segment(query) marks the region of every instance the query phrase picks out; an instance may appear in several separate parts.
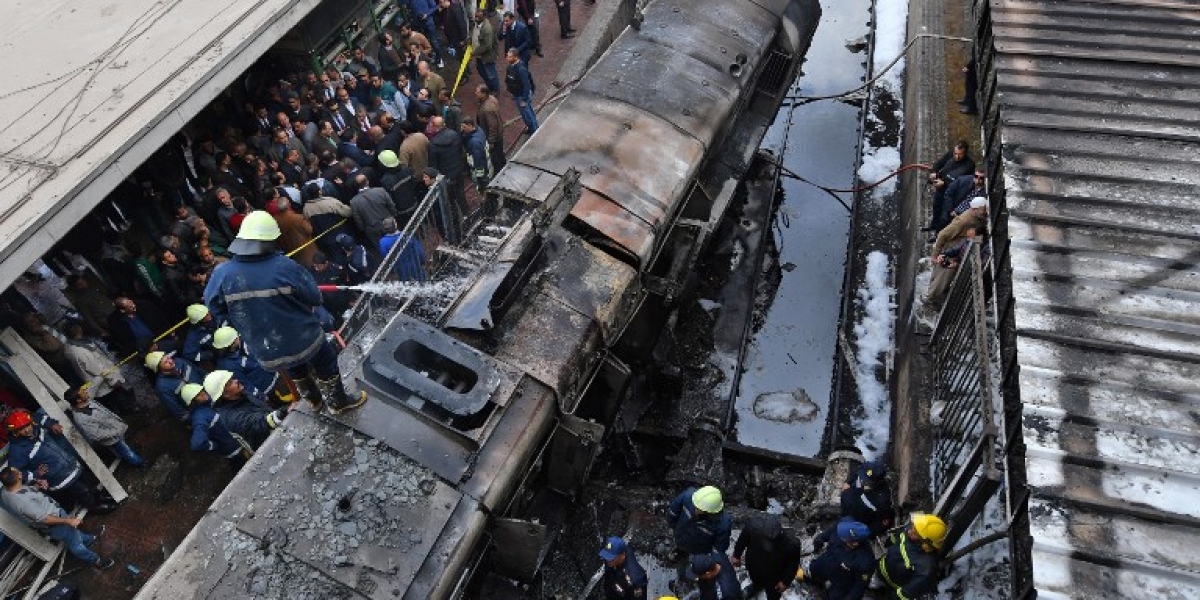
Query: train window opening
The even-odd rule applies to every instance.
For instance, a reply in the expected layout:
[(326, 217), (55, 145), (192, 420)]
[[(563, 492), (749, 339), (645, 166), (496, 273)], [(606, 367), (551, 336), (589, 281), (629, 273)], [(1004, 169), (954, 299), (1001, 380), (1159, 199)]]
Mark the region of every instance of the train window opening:
[(478, 382), (478, 374), (471, 369), (413, 339), (409, 339), (398, 344), (394, 351), (394, 357), (397, 362), (426, 377), (431, 381), (454, 393), (461, 394), (469, 393)]

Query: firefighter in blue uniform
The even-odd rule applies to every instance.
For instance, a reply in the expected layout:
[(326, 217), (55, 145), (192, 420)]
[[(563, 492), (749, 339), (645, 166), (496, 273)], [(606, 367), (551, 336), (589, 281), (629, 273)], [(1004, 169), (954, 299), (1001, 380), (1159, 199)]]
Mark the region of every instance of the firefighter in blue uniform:
[(887, 550), (878, 562), (879, 572), (888, 589), (887, 597), (899, 600), (911, 600), (936, 591), (937, 579), (938, 556), (947, 533), (947, 527), (944, 521), (935, 515), (918, 513), (913, 515), (910, 526), (903, 531), (892, 534), (886, 539)]
[(217, 369), (232, 372), (235, 378), (245, 386), (247, 392), (265, 402), (269, 401), (278, 379), (277, 374), (262, 368), (256, 360), (247, 353), (236, 329), (225, 325), (214, 332), (213, 346), (216, 352), (215, 364)]
[(678, 582), (690, 580), (687, 574), (689, 559), (692, 555), (706, 554), (714, 550), (723, 554), (729, 549), (732, 526), (731, 518), (724, 510), (722, 495), (719, 489), (713, 486), (705, 486), (698, 489), (689, 487), (671, 502), (668, 511), (668, 520), (673, 529), (676, 548)]
[(645, 600), (648, 581), (646, 573), (625, 541), (619, 537), (609, 537), (599, 552), (599, 556), (604, 562), (603, 587), (605, 600)]
[(862, 464), (860, 468), (852, 472), (843, 484), (840, 499), (841, 517), (855, 520), (868, 526), (872, 536), (880, 535), (892, 526), (894, 511), (890, 491), (886, 479), (886, 467), (882, 462), (869, 461)]
[(262, 367), (279, 373), (286, 372), (295, 384), (298, 392), (317, 409), (324, 404), (333, 415), (361, 406), (368, 399), (364, 390), (353, 398), (348, 397), (338, 369), (337, 352), (326, 337), (316, 310), (322, 303), (321, 294), (310, 271), (278, 251), (276, 243), (280, 230), (274, 218), (264, 211), (255, 211), (247, 215), (229, 249), (234, 258), (215, 269), (205, 289), (205, 302), (216, 319), (227, 322), (238, 331), (249, 353), (257, 359)]
[(187, 307), (186, 312), (188, 320), (191, 325), (185, 337), (182, 351), (180, 355), (191, 363), (196, 364), (213, 360), (213, 351), (212, 344), (214, 332), (219, 325), (212, 316), (208, 308), (202, 304), (192, 304)]
[(703, 554), (698, 554), (691, 557), (690, 566), (691, 575), (695, 580), (698, 595), (700, 600), (744, 600), (744, 595), (734, 568), (724, 552), (713, 551)]
[(190, 422), (186, 405), (180, 400), (179, 391), (185, 383), (201, 383), (206, 374), (203, 370), (184, 359), (175, 357), (171, 354), (156, 351), (148, 353), (145, 357), (145, 366), (156, 374), (155, 386), (156, 392), (160, 401), (173, 417), (184, 423)]
[(191, 429), (190, 448), (198, 452), (212, 452), (228, 459), (235, 469), (244, 464), (248, 453), (232, 435), (221, 421), (217, 412), (213, 409), (211, 399), (201, 384), (189, 383), (182, 386), (180, 393), (181, 400), (190, 408)]
[(833, 527), (823, 532), (814, 539), (814, 549), (822, 553), (806, 567), (798, 569), (795, 577), (796, 581), (811, 583), (824, 590), (828, 600), (858, 600), (863, 597), (876, 568), (874, 555), (868, 543), (871, 533), (865, 524), (849, 519), (844, 519)]
[(214, 399), (213, 408), (221, 417), (221, 421), (229, 432), (240, 438), (252, 449), (257, 449), (282, 422), (289, 412), (288, 407), (272, 410), (259, 400), (244, 393), (246, 388), (228, 371), (218, 370), (206, 376), (204, 383), (204, 389), (208, 396)]

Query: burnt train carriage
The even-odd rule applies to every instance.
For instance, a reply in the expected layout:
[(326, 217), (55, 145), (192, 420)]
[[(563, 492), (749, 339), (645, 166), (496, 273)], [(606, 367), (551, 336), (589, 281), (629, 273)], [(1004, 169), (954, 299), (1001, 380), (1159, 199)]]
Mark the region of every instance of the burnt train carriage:
[[(499, 208), (488, 223), (509, 232), (448, 309), (427, 323), (397, 313), (352, 367), (352, 378), (374, 398), (356, 413), (333, 419), (296, 411), (242, 471), (139, 595), (144, 598), (318, 597), (445, 598), (464, 595), (475, 573), (486, 570), (517, 579), (533, 578), (552, 536), (543, 524), (523, 519), (537, 503), (569, 497), (582, 483), (625, 389), (630, 363), (654, 343), (666, 309), (728, 206), (807, 49), (820, 9), (815, 0), (655, 0), (646, 7), (637, 27), (627, 28), (494, 181), (489, 191)], [(488, 553), (498, 543), (505, 552)]]

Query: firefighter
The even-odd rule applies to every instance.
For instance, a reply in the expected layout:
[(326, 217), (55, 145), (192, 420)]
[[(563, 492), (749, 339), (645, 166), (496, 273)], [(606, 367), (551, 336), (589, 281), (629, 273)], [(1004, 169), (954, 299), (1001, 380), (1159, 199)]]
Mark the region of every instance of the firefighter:
[(724, 510), (722, 495), (719, 489), (713, 486), (705, 486), (698, 489), (689, 487), (671, 502), (668, 512), (668, 520), (673, 529), (676, 551), (678, 582), (688, 581), (687, 568), (690, 556), (706, 554), (714, 550), (722, 554), (726, 553), (729, 547), (732, 525), (730, 517)]
[(795, 577), (796, 581), (811, 583), (824, 590), (829, 600), (858, 600), (862, 598), (875, 571), (875, 558), (867, 542), (871, 536), (870, 530), (865, 524), (849, 519), (845, 519), (816, 537), (813, 547), (821, 554), (805, 568), (797, 569)]
[(302, 396), (316, 408), (325, 405), (331, 414), (338, 414), (361, 406), (368, 399), (365, 390), (352, 398), (348, 396), (338, 369), (337, 352), (326, 337), (316, 310), (323, 300), (311, 272), (281, 253), (276, 244), (281, 232), (274, 218), (266, 211), (255, 211), (247, 215), (229, 249), (235, 256), (216, 268), (205, 290), (205, 301), (216, 319), (226, 321), (238, 331), (249, 352), (264, 368), (289, 374)]
[(212, 406), (211, 399), (201, 384), (188, 383), (183, 385), (179, 393), (182, 400), (190, 408), (191, 430), (190, 446), (193, 451), (201, 452), (206, 450), (228, 458), (236, 470), (245, 462), (245, 456), (248, 452), (230, 433)]
[(215, 330), (213, 337), (213, 347), (217, 353), (215, 359), (216, 369), (233, 372), (235, 378), (242, 383), (250, 394), (265, 402), (269, 400), (278, 379), (278, 374), (263, 369), (259, 363), (247, 353), (238, 333), (233, 327), (225, 326)]
[(937, 557), (947, 533), (947, 527), (944, 521), (935, 515), (915, 513), (909, 527), (904, 531), (893, 534), (887, 538), (888, 549), (878, 562), (879, 573), (889, 589), (888, 597), (903, 600), (912, 599), (935, 591), (937, 580)]
[(609, 537), (599, 552), (599, 556), (605, 562), (603, 580), (605, 600), (642, 600), (646, 598), (646, 590), (648, 582), (646, 573), (625, 541), (619, 537)]
[(691, 557), (690, 562), (690, 569), (695, 581), (700, 600), (744, 600), (744, 595), (734, 568), (729, 559), (723, 552), (711, 551), (704, 554), (698, 554)]
[(213, 335), (219, 324), (215, 322), (208, 308), (202, 304), (191, 304), (186, 309), (187, 319), (191, 325), (184, 339), (182, 357), (195, 364), (213, 360), (213, 350), (212, 345)]
[(289, 408), (281, 408), (273, 411), (259, 400), (245, 394), (245, 388), (233, 375), (230, 371), (218, 370), (206, 376), (203, 388), (210, 398), (214, 398), (213, 409), (221, 416), (221, 421), (231, 434), (241, 438), (251, 449), (257, 449), (282, 422), (289, 412)]
[(24, 410), (13, 410), (4, 420), (10, 441), (7, 447), (8, 465), (21, 471), (25, 481), (32, 487), (44, 492), (68, 510), (83, 506), (100, 514), (115, 510), (115, 504), (104, 498), (105, 494), (96, 494), (89, 479), (89, 475), (64, 437), (61, 425), (48, 417), (43, 417), (40, 423), (35, 423), (29, 412)]
[(206, 375), (205, 371), (181, 358), (175, 358), (173, 353), (165, 353), (161, 351), (149, 352), (145, 357), (145, 366), (156, 374), (155, 388), (160, 401), (173, 417), (184, 423), (189, 422), (187, 407), (179, 399), (179, 391), (185, 383), (201, 383)]
[(885, 465), (878, 461), (869, 461), (862, 464), (856, 471), (852, 471), (842, 487), (840, 502), (842, 518), (849, 518), (867, 525), (873, 536), (879, 535), (889, 529), (893, 523), (894, 511), (890, 491), (886, 479), (887, 471)]

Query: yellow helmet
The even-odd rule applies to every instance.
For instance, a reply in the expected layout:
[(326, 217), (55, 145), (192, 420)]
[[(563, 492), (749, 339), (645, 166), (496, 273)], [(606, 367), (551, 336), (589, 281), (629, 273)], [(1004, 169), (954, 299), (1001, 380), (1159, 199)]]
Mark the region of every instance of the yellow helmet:
[(209, 374), (204, 379), (204, 390), (214, 401), (222, 396), (226, 385), (233, 377), (233, 373), (226, 370), (216, 370)]
[(385, 150), (378, 155), (379, 162), (387, 168), (394, 168), (400, 165), (400, 161), (396, 153), (391, 150)]
[(696, 508), (706, 513), (719, 513), (723, 508), (723, 502), (722, 495), (719, 489), (713, 486), (704, 486), (695, 491), (692, 495), (692, 501)]
[(182, 386), (180, 389), (179, 395), (186, 405), (190, 406), (190, 405), (198, 394), (205, 391), (202, 385), (194, 383), (189, 383)]
[(197, 324), (209, 314), (209, 309), (203, 304), (191, 304), (186, 309), (186, 314), (188, 319), (191, 324)]
[(239, 335), (237, 331), (232, 327), (228, 326), (224, 326), (217, 329), (213, 335), (213, 347), (217, 349), (224, 349), (229, 347)]
[(156, 351), (146, 354), (144, 363), (147, 368), (156, 373), (158, 372), (158, 367), (162, 360), (166, 355), (166, 353), (161, 351)]
[(229, 252), (240, 255), (248, 255), (268, 253), (274, 251), (273, 243), (281, 234), (278, 224), (270, 214), (264, 211), (253, 211), (246, 216), (241, 225), (235, 238), (228, 247)]
[(936, 549), (940, 550), (947, 534), (947, 525), (942, 519), (935, 515), (922, 513), (914, 513), (912, 516), (912, 527), (917, 534)]

